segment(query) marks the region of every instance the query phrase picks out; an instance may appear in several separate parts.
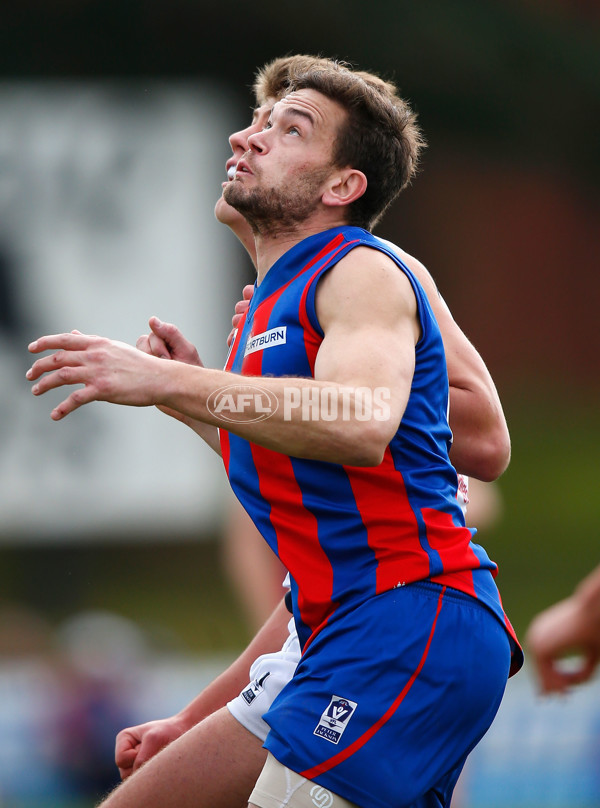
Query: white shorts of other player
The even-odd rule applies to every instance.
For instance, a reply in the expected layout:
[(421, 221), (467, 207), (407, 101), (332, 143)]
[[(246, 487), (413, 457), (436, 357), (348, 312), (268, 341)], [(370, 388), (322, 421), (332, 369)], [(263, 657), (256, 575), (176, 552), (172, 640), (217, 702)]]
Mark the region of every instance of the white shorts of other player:
[(280, 651), (257, 657), (250, 670), (250, 682), (237, 697), (227, 704), (229, 711), (245, 728), (264, 742), (269, 731), (269, 727), (262, 718), (282, 689), (291, 680), (301, 656), (299, 643), (293, 619), (288, 624), (289, 635)]

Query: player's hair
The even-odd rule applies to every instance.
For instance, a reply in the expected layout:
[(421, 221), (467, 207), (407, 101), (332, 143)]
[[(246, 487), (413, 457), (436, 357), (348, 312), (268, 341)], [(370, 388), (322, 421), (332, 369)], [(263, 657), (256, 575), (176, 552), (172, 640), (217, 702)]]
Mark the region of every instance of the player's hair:
[(297, 73), (289, 77), (288, 92), (304, 89), (313, 89), (338, 103), (347, 111), (346, 120), (342, 123), (333, 148), (332, 162), (338, 167), (350, 166), (363, 172), (367, 179), (367, 188), (364, 194), (348, 207), (348, 223), (371, 230), (397, 196), (409, 183), (417, 171), (420, 153), (425, 143), (414, 113), (406, 101), (399, 96), (394, 85), (372, 74), (355, 72), (328, 59), (326, 64), (314, 65), (304, 73)]
[(257, 71), (253, 86), (253, 90), (257, 104), (262, 105), (269, 98), (279, 99), (287, 92), (289, 83), (294, 77), (308, 72), (315, 68), (338, 64), (344, 68), (349, 67), (341, 63), (324, 57), (301, 54), (295, 54), (278, 58), (266, 64)]

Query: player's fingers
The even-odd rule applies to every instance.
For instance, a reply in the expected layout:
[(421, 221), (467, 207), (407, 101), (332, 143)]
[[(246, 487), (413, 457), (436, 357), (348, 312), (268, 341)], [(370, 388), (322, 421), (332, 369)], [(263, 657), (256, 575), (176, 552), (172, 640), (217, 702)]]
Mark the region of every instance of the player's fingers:
[(140, 746), (138, 753), (133, 764), (133, 771), (137, 771), (140, 767), (167, 745), (166, 742), (159, 744), (150, 742), (149, 739), (145, 738)]
[(86, 404), (96, 400), (96, 395), (90, 386), (76, 390), (72, 393), (60, 404), (51, 411), (51, 418), (56, 421), (62, 420), (67, 415)]
[(124, 749), (120, 749), (117, 747), (115, 751), (115, 762), (118, 768), (127, 771), (133, 771), (133, 766), (137, 756), (139, 747)]
[(565, 688), (554, 665), (554, 660), (550, 657), (538, 653), (531, 655), (535, 668), (539, 690), (544, 694), (560, 691)]
[(32, 393), (37, 396), (42, 395), (52, 389), (67, 385), (78, 384), (87, 384), (89, 380), (89, 373), (84, 366), (71, 364), (62, 366), (55, 370), (48, 372), (40, 378), (38, 374), (27, 378), (38, 379), (32, 388)]
[(163, 339), (168, 346), (175, 341), (181, 341), (185, 339), (178, 327), (171, 323), (164, 322), (155, 316), (154, 316), (149, 319), (149, 323), (152, 333)]
[(45, 373), (51, 372), (51, 371), (68, 367), (76, 367), (81, 365), (82, 358), (80, 353), (76, 351), (71, 351), (59, 350), (54, 353), (36, 360), (29, 369), (26, 374), (26, 378), (31, 381), (37, 379)]
[(240, 316), (248, 310), (249, 306), (249, 300), (241, 300), (236, 302), (234, 309), (235, 314)]
[(163, 722), (157, 722), (154, 726), (148, 727), (141, 738), (136, 757), (133, 766), (134, 771), (141, 767), (144, 763), (148, 761), (180, 735), (180, 731), (170, 725)]
[(136, 342), (136, 348), (141, 351), (145, 353), (150, 354), (151, 352), (149, 342), (149, 335), (147, 334), (139, 336)]
[(46, 335), (35, 340), (28, 345), (28, 350), (32, 353), (38, 353), (47, 350), (65, 349), (70, 350), (84, 350), (93, 340), (99, 338), (92, 336), (83, 334), (74, 330), (74, 332), (51, 335)]
[(580, 684), (589, 680), (592, 676), (598, 664), (598, 655), (592, 652), (579, 660), (577, 667), (572, 668), (565, 673), (565, 676), (568, 680), (570, 684)]
[(248, 301), (250, 300), (252, 296), (254, 291), (254, 286), (251, 284), (249, 284), (244, 286), (243, 291), (243, 299)]
[(121, 780), (125, 780), (133, 773), (133, 769), (139, 746), (138, 741), (125, 730), (120, 732), (117, 736), (115, 747), (115, 762), (118, 769)]
[[(163, 323), (157, 317), (153, 317), (149, 320), (152, 331), (156, 338), (162, 339), (169, 353), (169, 358), (184, 363), (202, 367), (202, 363), (196, 347), (183, 335), (177, 326), (169, 323)], [(152, 333), (150, 336), (152, 340)]]
[(151, 330), (150, 339), (153, 335), (161, 340), (165, 343), (171, 355), (173, 349), (180, 345), (185, 346), (189, 344), (177, 326), (171, 323), (167, 323), (154, 316), (150, 318), (149, 323)]
[(159, 358), (170, 359), (171, 355), (165, 341), (154, 333), (150, 333), (148, 336), (148, 341), (151, 354)]
[(51, 418), (56, 421), (60, 420), (81, 406), (97, 399), (97, 391), (91, 384), (87, 384), (81, 368), (63, 368), (44, 377), (32, 387), (32, 394), (39, 396), (51, 389), (67, 384), (74, 384), (81, 383), (87, 385), (74, 391), (51, 412)]
[(561, 694), (566, 692), (568, 690), (569, 684), (561, 674), (553, 674), (555, 673), (542, 677), (540, 687), (542, 693), (547, 695), (555, 693)]
[(115, 761), (118, 766), (122, 766), (126, 768), (130, 765), (137, 752), (140, 741), (138, 735), (134, 734), (134, 730), (131, 728), (120, 730), (115, 739)]
[(566, 694), (572, 686), (588, 680), (593, 672), (595, 666), (590, 660), (586, 660), (580, 657), (572, 657), (564, 658), (548, 657), (537, 663), (542, 692), (547, 694), (554, 693)]

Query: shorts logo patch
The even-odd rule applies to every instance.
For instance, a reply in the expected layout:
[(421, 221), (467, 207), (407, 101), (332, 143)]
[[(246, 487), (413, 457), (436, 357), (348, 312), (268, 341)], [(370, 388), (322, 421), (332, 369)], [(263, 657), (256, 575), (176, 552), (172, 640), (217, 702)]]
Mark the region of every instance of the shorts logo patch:
[(242, 697), (249, 706), (264, 690), (264, 681), (270, 676), (270, 672), (268, 672), (259, 679), (255, 679), (241, 694)]
[(320, 786), (314, 785), (310, 792), (310, 796), (313, 803), (317, 808), (330, 808), (333, 804), (333, 797), (332, 793)]
[(349, 721), (357, 707), (357, 703), (338, 696), (332, 696), (331, 700), (327, 708), (323, 713), (315, 730), (314, 734), (321, 737), (335, 744), (339, 743), (341, 737), (347, 726)]

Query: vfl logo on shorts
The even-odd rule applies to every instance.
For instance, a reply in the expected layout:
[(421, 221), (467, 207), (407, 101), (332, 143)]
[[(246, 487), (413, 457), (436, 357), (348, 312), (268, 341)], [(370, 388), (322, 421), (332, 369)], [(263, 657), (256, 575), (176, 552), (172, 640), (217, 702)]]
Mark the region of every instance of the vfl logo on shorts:
[(344, 731), (357, 706), (357, 703), (337, 696), (332, 696), (331, 700), (327, 708), (323, 713), (315, 730), (314, 734), (323, 738), (335, 744), (339, 742)]
[(249, 706), (264, 690), (264, 681), (270, 676), (270, 672), (268, 672), (260, 679), (255, 679), (246, 690), (242, 691), (241, 696)]
[(257, 351), (286, 343), (286, 336), (287, 326), (283, 326), (270, 329), (256, 336), (249, 338), (245, 348), (244, 357)]

